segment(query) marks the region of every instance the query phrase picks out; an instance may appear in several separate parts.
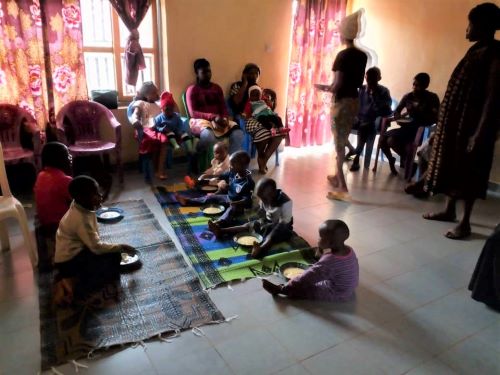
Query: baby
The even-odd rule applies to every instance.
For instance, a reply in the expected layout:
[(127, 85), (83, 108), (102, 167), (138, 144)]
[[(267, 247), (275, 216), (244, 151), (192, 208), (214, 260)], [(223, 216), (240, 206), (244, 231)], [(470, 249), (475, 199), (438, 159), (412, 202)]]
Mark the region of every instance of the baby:
[(262, 90), (258, 85), (253, 85), (248, 89), (249, 96), (249, 100), (246, 105), (243, 113), (246, 118), (253, 117), (259, 121), (265, 128), (270, 129), (275, 129), (275, 134), (280, 133), (286, 133), (286, 129), (283, 128), (283, 124), (281, 118), (270, 107), (268, 103), (262, 99)]
[(352, 297), (359, 281), (359, 267), (357, 258), (353, 250), (344, 243), (349, 236), (349, 230), (346, 224), (340, 220), (327, 220), (320, 225), (319, 232), (318, 252), (321, 257), (318, 262), (313, 265), (301, 275), (294, 278), (284, 285), (277, 285), (263, 279), (263, 288), (273, 295), (282, 294), (292, 298), (331, 301), (345, 301)]
[(206, 184), (214, 186), (217, 186), (220, 180), (219, 176), (226, 172), (228, 172), (230, 168), (229, 156), (228, 151), (228, 145), (224, 142), (219, 142), (214, 145), (214, 157), (211, 162), (211, 167), (206, 170), (198, 177), (197, 181), (193, 180), (191, 177), (187, 176), (184, 179), (187, 186), (192, 189), (198, 184), (202, 185)]
[(254, 243), (251, 256), (255, 258), (265, 255), (272, 245), (281, 242), (289, 240), (293, 234), (292, 200), (276, 186), (276, 182), (269, 178), (263, 178), (257, 183), (256, 190), (256, 195), (260, 200), (259, 219), (243, 225), (232, 227), (222, 228), (217, 224), (211, 221), (208, 222), (209, 231), (210, 229), (218, 238), (225, 234), (233, 234), (247, 231), (259, 233), (264, 237), (262, 244)]

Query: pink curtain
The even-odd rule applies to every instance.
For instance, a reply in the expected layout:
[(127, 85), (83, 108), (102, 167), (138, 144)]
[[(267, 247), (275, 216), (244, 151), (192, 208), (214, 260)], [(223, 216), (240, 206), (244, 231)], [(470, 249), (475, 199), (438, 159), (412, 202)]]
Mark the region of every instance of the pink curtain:
[(49, 116), (49, 108), (56, 113), (64, 104), (77, 99), (87, 99), (87, 89), (84, 68), (80, 9), (78, 0), (59, 0), (43, 1), (41, 6), (39, 0), (24, 0), (18, 1), (0, 0), (0, 102), (10, 103), (25, 108), (34, 116), (41, 130), (45, 128)]
[(345, 14), (346, 0), (299, 0), (296, 9), (293, 22), (292, 47), (291, 58), (289, 70), (289, 82), (287, 102), (287, 123), (290, 128), (290, 145), (294, 147), (323, 144), (331, 140), (330, 120), (331, 94), (318, 91), (314, 89), (314, 83), (331, 84), (333, 78), (332, 67), (335, 56), (340, 46), (338, 27)]
[(142, 50), (139, 41), (139, 35), (137, 29), (145, 16), (151, 4), (151, 0), (110, 0), (111, 3), (127, 28), (130, 32), (125, 52), (126, 77), (125, 82), (130, 85), (135, 86), (137, 82), (139, 70), (143, 70), (146, 67)]

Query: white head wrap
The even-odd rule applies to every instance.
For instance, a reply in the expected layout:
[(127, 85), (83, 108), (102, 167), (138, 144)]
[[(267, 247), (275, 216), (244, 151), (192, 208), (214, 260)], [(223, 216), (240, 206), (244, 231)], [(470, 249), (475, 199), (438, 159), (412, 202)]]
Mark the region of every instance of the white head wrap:
[(262, 95), (262, 91), (261, 87), (260, 87), (257, 85), (252, 85), (248, 90), (248, 95), (250, 95), (251, 91), (256, 90), (258, 90)]
[(359, 10), (346, 17), (340, 23), (339, 31), (342, 37), (349, 40), (354, 40), (358, 36), (360, 29), (360, 20), (362, 12), (361, 13)]

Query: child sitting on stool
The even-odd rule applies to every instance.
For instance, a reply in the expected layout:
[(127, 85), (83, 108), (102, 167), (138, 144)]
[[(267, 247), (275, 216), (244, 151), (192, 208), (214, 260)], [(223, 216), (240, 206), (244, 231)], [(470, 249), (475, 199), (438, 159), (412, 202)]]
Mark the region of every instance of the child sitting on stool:
[(102, 197), (99, 191), (99, 186), (95, 180), (87, 176), (78, 176), (73, 179), (69, 185), (69, 192), (73, 200), (69, 209), (60, 222), (56, 235), (55, 266), (59, 273), (56, 287), (55, 300), (56, 304), (65, 303), (71, 303), (77, 287), (85, 287), (90, 290), (118, 277), (121, 258), (121, 252), (133, 253), (134, 248), (125, 244), (114, 244), (102, 242), (100, 239), (97, 224), (95, 210), (100, 207)]
[(277, 243), (289, 240), (293, 234), (292, 201), (285, 193), (278, 189), (274, 180), (269, 178), (263, 178), (257, 183), (256, 190), (256, 194), (260, 201), (260, 205), (258, 214), (260, 219), (254, 221), (243, 225), (226, 228), (222, 228), (217, 224), (211, 221), (208, 222), (209, 231), (210, 229), (218, 238), (225, 234), (234, 234), (245, 231), (256, 232), (264, 237), (262, 244), (254, 243), (251, 254), (253, 258), (261, 257), (267, 253), (271, 246)]
[(359, 267), (357, 258), (352, 248), (344, 244), (349, 236), (349, 230), (346, 224), (340, 220), (327, 220), (320, 225), (319, 232), (318, 252), (321, 256), (318, 262), (313, 265), (301, 275), (294, 278), (284, 285), (276, 285), (264, 279), (263, 284), (264, 289), (273, 295), (282, 294), (292, 298), (331, 301), (345, 301), (352, 297), (359, 281)]
[(246, 103), (243, 115), (247, 118), (253, 117), (259, 121), (266, 129), (274, 129), (273, 135), (282, 135), (290, 130), (284, 128), (281, 118), (273, 111), (268, 103), (262, 99), (262, 90), (258, 85), (253, 85), (248, 89), (249, 97), (249, 101)]
[(220, 181), (220, 176), (224, 173), (229, 171), (230, 167), (229, 157), (228, 150), (228, 145), (222, 141), (215, 144), (213, 149), (214, 153), (214, 157), (211, 162), (211, 166), (206, 170), (198, 177), (197, 181), (193, 180), (190, 176), (185, 176), (184, 181), (189, 188), (193, 189), (198, 184), (208, 181), (208, 185), (217, 186)]
[(209, 203), (225, 204), (229, 206), (221, 217), (215, 222), (221, 226), (226, 226), (235, 216), (243, 213), (245, 208), (251, 208), (252, 204), (252, 196), (255, 184), (252, 178), (251, 173), (248, 169), (250, 161), (250, 157), (245, 151), (237, 151), (230, 156), (230, 170), (219, 177), (218, 190), (213, 194), (198, 198), (187, 198), (177, 194), (175, 195), (178, 202), (182, 205), (192, 205), (197, 206)]

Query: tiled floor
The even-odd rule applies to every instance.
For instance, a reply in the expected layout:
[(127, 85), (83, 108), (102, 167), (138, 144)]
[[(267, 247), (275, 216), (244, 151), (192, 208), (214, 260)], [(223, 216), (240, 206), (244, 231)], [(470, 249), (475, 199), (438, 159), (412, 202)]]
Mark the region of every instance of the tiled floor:
[[(293, 199), (295, 229), (314, 245), (319, 223), (328, 218), (342, 218), (351, 228), (350, 243), (358, 254), (361, 268), (361, 280), (355, 301), (338, 305), (274, 299), (264, 292), (256, 279), (233, 285), (233, 290), (223, 287), (210, 291), (210, 295), (226, 316), (239, 315), (238, 319), (226, 324), (203, 327), (205, 336), (199, 337), (187, 331), (170, 343), (149, 341), (145, 349), (125, 347), (104, 352), (93, 361), (81, 360), (90, 367), (79, 371), (83, 374), (369, 374), (500, 374), (500, 315), (472, 300), (466, 286), (486, 237), (500, 219), (500, 199), (493, 197), (478, 204), (473, 217), (473, 235), (470, 240), (455, 242), (441, 236), (449, 225), (421, 220), (421, 213), (440, 207), (443, 198), (426, 201), (416, 200), (403, 194), (401, 179), (390, 177), (385, 164), (375, 177), (371, 172), (347, 174), (353, 197), (353, 203), (327, 201), (325, 197), (328, 187), (324, 175), (333, 168), (329, 149), (324, 147), (305, 150), (287, 149), (282, 159), (282, 165), (269, 173)], [(39, 369), (40, 360), (39, 345), (38, 294), (35, 280), (17, 228), (13, 228), (13, 250), (0, 256), (0, 374), (35, 374)], [(144, 198), (168, 233), (172, 231), (153, 195), (144, 187), (138, 174), (131, 172), (126, 177), (125, 191), (115, 193), (112, 199)], [(76, 373), (71, 364), (57, 369), (64, 374)]]

